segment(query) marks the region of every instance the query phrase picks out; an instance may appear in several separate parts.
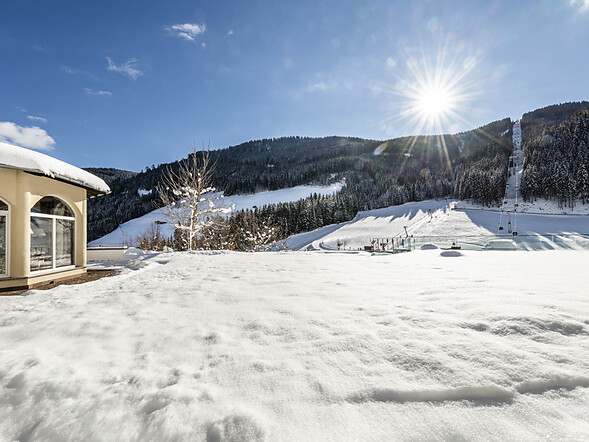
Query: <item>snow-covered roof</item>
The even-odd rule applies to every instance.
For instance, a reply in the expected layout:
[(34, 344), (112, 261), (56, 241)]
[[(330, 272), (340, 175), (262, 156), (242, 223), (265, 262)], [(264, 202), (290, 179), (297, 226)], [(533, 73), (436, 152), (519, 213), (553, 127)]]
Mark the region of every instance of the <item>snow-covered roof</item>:
[(34, 151), (10, 144), (0, 142), (0, 167), (14, 169), (47, 176), (56, 179), (64, 181), (85, 188), (93, 195), (105, 193), (109, 193), (110, 189), (104, 181), (96, 176), (79, 168), (39, 152)]

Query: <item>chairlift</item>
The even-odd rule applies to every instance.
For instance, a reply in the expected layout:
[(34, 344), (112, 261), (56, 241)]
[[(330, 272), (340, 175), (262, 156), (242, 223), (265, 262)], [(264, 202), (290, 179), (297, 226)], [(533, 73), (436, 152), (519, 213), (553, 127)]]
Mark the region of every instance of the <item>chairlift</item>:
[(498, 230), (501, 231), (505, 230), (504, 229), (503, 226), (499, 226)]

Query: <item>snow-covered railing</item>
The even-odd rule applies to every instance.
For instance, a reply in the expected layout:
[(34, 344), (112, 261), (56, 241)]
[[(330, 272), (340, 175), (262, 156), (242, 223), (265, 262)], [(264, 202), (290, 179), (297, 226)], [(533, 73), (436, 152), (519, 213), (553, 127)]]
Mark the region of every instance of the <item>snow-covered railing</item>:
[(453, 236), (416, 236), (411, 238), (413, 249), (419, 249), (425, 245), (434, 245), (442, 249), (459, 248), (463, 250), (482, 250), (491, 249), (490, 245), (497, 241), (508, 241), (512, 242), (517, 250), (541, 250), (564, 249), (589, 249), (589, 234), (565, 234), (521, 235), (516, 236), (508, 235)]
[(98, 245), (89, 245), (87, 248), (87, 261), (90, 262), (111, 261), (115, 261), (119, 260), (124, 256), (125, 252), (128, 248), (125, 244), (100, 244)]
[(87, 247), (88, 250), (93, 249), (98, 249), (117, 248), (121, 248), (125, 249), (129, 247), (127, 245), (122, 243), (108, 244), (104, 243), (106, 244), (89, 244)]

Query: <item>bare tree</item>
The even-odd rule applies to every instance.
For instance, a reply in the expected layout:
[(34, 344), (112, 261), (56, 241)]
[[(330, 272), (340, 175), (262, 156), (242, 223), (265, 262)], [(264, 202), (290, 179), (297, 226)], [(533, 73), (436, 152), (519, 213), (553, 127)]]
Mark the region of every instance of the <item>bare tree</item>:
[(171, 244), (171, 239), (165, 237), (161, 230), (161, 226), (159, 222), (153, 222), (148, 225), (144, 231), (139, 233), (135, 238), (134, 245), (143, 250), (147, 250), (162, 251)]
[(163, 182), (157, 185), (158, 196), (164, 205), (162, 210), (164, 215), (175, 227), (182, 240), (183, 248), (194, 250), (197, 246), (197, 238), (205, 232), (205, 228), (216, 221), (220, 215), (229, 213), (232, 209), (225, 207), (222, 203), (223, 195), (212, 184), (212, 178), (216, 163), (211, 160), (209, 148), (198, 153), (195, 148), (185, 162), (180, 162), (178, 173), (168, 167), (164, 175)]

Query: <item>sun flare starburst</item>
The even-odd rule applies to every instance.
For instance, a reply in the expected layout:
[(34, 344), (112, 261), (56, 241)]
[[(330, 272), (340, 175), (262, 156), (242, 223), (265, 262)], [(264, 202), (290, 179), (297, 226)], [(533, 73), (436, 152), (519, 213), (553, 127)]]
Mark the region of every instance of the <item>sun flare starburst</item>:
[(425, 68), (423, 72), (413, 70), (411, 74), (415, 77), (411, 83), (405, 83), (402, 88), (397, 88), (397, 93), (401, 98), (401, 110), (397, 116), (398, 120), (404, 120), (408, 130), (410, 130), (415, 134), (438, 134), (454, 132), (463, 123), (468, 123), (463, 116), (465, 105), (472, 97), (466, 91), (465, 85), (461, 83), (463, 73), (455, 73), (446, 69), (438, 68), (433, 70)]
[(471, 126), (465, 117), (469, 112), (469, 105), (481, 89), (481, 85), (476, 85), (470, 80), (472, 70), (477, 64), (477, 56), (466, 54), (463, 49), (453, 47), (453, 39), (445, 39), (436, 50), (430, 51), (423, 48), (406, 52), (404, 63), (398, 63), (391, 59), (387, 59), (387, 67), (394, 80), (391, 83), (379, 86), (379, 90), (389, 93), (393, 98), (388, 114), (383, 124), (388, 127), (395, 126), (395, 132), (410, 133), (414, 135), (436, 135), (457, 132), (460, 128)]
[[(420, 135), (436, 138), (430, 145), (439, 150), (440, 161), (451, 171), (452, 167), (448, 147), (448, 138), (445, 134), (451, 134), (472, 126), (466, 117), (472, 112), (471, 105), (476, 96), (480, 94), (484, 86), (473, 82), (470, 74), (477, 63), (477, 52), (468, 54), (464, 47), (457, 43), (449, 36), (439, 44), (437, 50), (429, 51), (423, 48), (408, 48), (404, 54), (404, 63), (399, 63), (391, 58), (387, 59), (387, 69), (393, 78), (392, 82), (377, 87), (375, 91), (388, 93), (392, 97), (387, 115), (383, 121), (383, 128), (392, 136), (412, 135), (406, 139), (405, 151), (409, 159)], [(377, 149), (373, 154), (378, 155), (382, 153)]]

